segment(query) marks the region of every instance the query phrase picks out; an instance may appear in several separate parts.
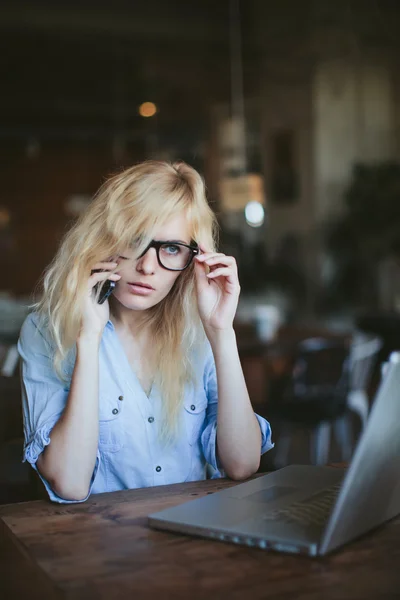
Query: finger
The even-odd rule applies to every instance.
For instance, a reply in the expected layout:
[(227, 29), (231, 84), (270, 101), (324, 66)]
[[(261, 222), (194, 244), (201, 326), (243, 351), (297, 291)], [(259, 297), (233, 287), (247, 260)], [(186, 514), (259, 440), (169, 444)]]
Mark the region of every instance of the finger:
[(207, 275), (205, 266), (199, 263), (195, 264), (195, 281), (196, 289), (198, 293), (205, 289), (209, 287), (209, 282), (207, 278)]
[(214, 279), (220, 277), (226, 277), (229, 282), (230, 283), (234, 284), (236, 280), (236, 277), (234, 271), (229, 267), (221, 267), (207, 274), (206, 277), (209, 279)]
[(224, 255), (220, 255), (218, 256), (212, 257), (202, 262), (205, 264), (209, 266), (214, 266), (220, 264), (223, 266), (229, 266), (234, 267), (236, 266), (236, 262), (234, 258), (234, 257)]
[(203, 253), (199, 255), (196, 255), (195, 259), (199, 262), (203, 262), (210, 259), (214, 257), (225, 257), (226, 255), (222, 253), (210, 252), (206, 252), (208, 253)]
[(207, 253), (212, 251), (208, 249), (207, 249), (206, 245), (205, 245), (201, 243), (199, 243), (198, 246), (200, 250), (201, 253)]
[(91, 275), (88, 280), (89, 289), (93, 288), (97, 283), (104, 281), (108, 279), (112, 280), (113, 281), (118, 281), (121, 277), (122, 276), (116, 273), (111, 273), (106, 271), (102, 271), (100, 272), (96, 272)]
[(98, 262), (100, 263), (97, 263), (92, 267), (92, 271), (97, 270), (111, 270), (117, 267), (119, 263), (115, 262)]

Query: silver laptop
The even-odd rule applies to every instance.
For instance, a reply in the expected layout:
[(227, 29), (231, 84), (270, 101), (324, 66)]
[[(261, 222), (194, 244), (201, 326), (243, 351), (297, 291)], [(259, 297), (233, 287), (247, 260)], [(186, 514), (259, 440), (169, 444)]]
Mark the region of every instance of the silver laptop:
[(367, 425), (360, 439), (349, 468), (345, 471), (329, 467), (293, 465), (213, 494), (149, 515), (149, 523), (151, 527), (276, 551), (307, 554), (311, 556), (324, 555), (365, 533), (400, 513), (400, 352), (392, 353), (374, 402)]

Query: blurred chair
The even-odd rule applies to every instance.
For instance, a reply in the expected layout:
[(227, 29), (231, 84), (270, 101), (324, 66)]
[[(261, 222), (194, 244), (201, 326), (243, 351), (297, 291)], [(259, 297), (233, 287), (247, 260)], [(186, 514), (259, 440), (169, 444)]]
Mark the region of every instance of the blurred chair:
[(6, 377), (12, 377), (16, 373), (17, 367), (19, 361), (19, 357), (17, 348), (17, 344), (12, 344), (8, 345), (0, 343), (0, 375)]
[(374, 369), (378, 359), (379, 353), (383, 345), (382, 339), (377, 336), (369, 335), (362, 332), (356, 332), (353, 338), (350, 354), (350, 387), (348, 395), (347, 405), (348, 409), (357, 414), (360, 419), (363, 432), (367, 422), (369, 411), (369, 402), (368, 389), (370, 385)]
[(0, 343), (0, 504), (35, 499), (37, 495), (35, 489), (36, 483), (32, 474), (33, 470), (28, 463), (22, 463), (22, 456), (24, 439), (23, 432), (20, 377), (18, 371), (18, 356), (16, 344)]
[(356, 320), (356, 325), (358, 330), (379, 337), (382, 341), (382, 347), (379, 353), (378, 362), (381, 363), (385, 361), (392, 351), (397, 351), (399, 347), (400, 331), (400, 314), (397, 312), (383, 312), (382, 311), (375, 313), (367, 313), (359, 316)]
[(348, 460), (351, 453), (351, 435), (346, 417), (347, 401), (350, 383), (350, 353), (348, 345), (344, 340), (318, 337), (306, 339), (298, 344), (292, 373), (272, 384), (269, 394), (271, 401), (269, 414), (281, 422), (281, 433), (278, 443), (275, 463), (278, 468), (287, 464), (292, 435), (297, 427), (311, 428), (312, 432), (310, 448), (311, 462), (319, 465), (327, 463), (329, 455), (331, 430), (332, 424), (341, 449), (343, 460)]

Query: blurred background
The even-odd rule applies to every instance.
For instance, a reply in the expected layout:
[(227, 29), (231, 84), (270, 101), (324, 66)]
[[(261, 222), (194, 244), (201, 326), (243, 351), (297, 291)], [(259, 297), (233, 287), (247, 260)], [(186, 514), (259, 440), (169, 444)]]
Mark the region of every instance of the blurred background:
[(267, 469), (291, 462), (321, 462), (349, 457), (366, 420), (380, 376), (380, 365), (399, 345), (400, 323), (400, 6), (397, 0), (218, 0), (153, 0), (148, 2), (69, 0), (27, 2), (3, 0), (0, 6), (0, 248), (0, 349), (1, 355), (0, 446), (0, 502), (29, 497), (25, 466), (17, 460), (22, 437), (15, 343), (34, 290), (46, 265), (50, 262), (65, 231), (84, 209), (107, 175), (145, 159), (184, 160), (199, 170), (206, 180), (208, 196), (220, 222), (220, 250), (234, 255), (238, 261), (242, 292), (235, 325), (244, 372), (254, 408), (273, 422), (277, 448), (265, 457), (262, 468)]

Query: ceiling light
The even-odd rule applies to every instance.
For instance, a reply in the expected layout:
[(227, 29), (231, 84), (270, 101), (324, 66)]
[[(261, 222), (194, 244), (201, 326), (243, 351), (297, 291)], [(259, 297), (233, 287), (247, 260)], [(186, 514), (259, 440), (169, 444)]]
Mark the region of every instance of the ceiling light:
[(250, 226), (254, 227), (258, 227), (262, 225), (264, 221), (264, 209), (261, 203), (254, 201), (250, 201), (245, 208), (245, 215), (246, 221)]
[(157, 111), (157, 109), (156, 105), (152, 102), (143, 102), (139, 107), (139, 114), (143, 117), (147, 117), (145, 118), (151, 117), (155, 115)]

